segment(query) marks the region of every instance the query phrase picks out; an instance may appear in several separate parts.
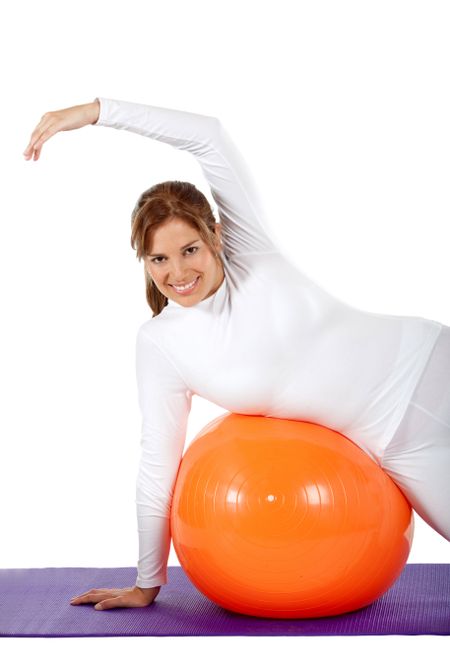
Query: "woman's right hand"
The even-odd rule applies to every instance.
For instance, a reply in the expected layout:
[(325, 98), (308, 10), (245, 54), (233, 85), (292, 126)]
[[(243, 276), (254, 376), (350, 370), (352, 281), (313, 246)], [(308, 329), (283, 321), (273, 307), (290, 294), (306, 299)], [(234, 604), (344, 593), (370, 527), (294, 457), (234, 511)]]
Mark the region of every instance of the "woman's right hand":
[(94, 124), (98, 119), (100, 111), (100, 103), (96, 100), (93, 102), (75, 106), (55, 111), (45, 112), (40, 121), (33, 131), (29, 143), (24, 152), (25, 159), (29, 160), (32, 156), (34, 161), (38, 160), (40, 156), (42, 145), (51, 137), (58, 132), (77, 129), (89, 124)]
[(71, 599), (70, 603), (75, 605), (79, 604), (94, 603), (94, 608), (103, 610), (120, 607), (142, 607), (150, 605), (158, 595), (160, 590), (160, 586), (149, 588), (142, 588), (136, 586), (119, 589), (92, 589)]

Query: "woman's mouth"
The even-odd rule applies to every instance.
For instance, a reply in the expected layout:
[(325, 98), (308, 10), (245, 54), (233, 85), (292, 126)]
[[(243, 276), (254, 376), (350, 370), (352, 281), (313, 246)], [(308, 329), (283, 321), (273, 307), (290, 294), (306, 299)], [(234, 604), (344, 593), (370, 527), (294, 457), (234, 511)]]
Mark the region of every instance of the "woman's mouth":
[(198, 276), (195, 280), (191, 282), (186, 284), (185, 286), (179, 287), (172, 285), (171, 286), (177, 294), (182, 295), (186, 295), (190, 294), (195, 290), (199, 280), (200, 276)]

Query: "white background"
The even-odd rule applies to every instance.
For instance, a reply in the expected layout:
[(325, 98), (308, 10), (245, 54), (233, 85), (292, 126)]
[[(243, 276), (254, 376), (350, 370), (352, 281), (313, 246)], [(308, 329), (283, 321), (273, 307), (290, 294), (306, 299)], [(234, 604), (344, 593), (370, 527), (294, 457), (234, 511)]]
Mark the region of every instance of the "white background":
[[(313, 279), (345, 302), (371, 312), (424, 316), (450, 325), (449, 207), (450, 145), (449, 114), (450, 10), (447, 2), (383, 0), (371, 1), (187, 1), (30, 2), (18, 0), (0, 11), (0, 53), (2, 65), (1, 147), (2, 195), (0, 199), (1, 368), (0, 471), (1, 567), (136, 567), (138, 547), (134, 499), (140, 432), (134, 362), (136, 330), (151, 314), (145, 299), (143, 269), (130, 246), (130, 213), (140, 192), (163, 179), (191, 180), (214, 202), (193, 156), (130, 133), (95, 126), (58, 134), (44, 146), (39, 162), (24, 161), (22, 153), (43, 112), (92, 101), (98, 95), (219, 116), (245, 157), (260, 188), (274, 237), (288, 256)], [(118, 664), (124, 659), (148, 661), (179, 657), (185, 663), (224, 665), (247, 651), (258, 664), (270, 665), (276, 659), (354, 664), (375, 664), (399, 648), (403, 659), (441, 651), (446, 637), (395, 637), (90, 639), (44, 642), (34, 639), (4, 639), (1, 649), (44, 656), (48, 664), (59, 664), (66, 654)], [(449, 562), (450, 545), (416, 516), (416, 534), (409, 562)], [(194, 396), (186, 443), (222, 409)], [(179, 564), (172, 547), (169, 565)]]

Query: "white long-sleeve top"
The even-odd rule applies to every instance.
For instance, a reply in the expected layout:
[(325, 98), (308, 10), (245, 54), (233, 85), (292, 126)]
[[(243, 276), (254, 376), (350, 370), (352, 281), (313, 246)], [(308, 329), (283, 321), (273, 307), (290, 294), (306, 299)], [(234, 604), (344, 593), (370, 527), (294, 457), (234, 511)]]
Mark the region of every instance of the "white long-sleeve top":
[(344, 434), (378, 461), (404, 414), (443, 325), (426, 318), (378, 314), (351, 307), (317, 285), (282, 254), (273, 241), (256, 190), (240, 153), (217, 118), (198, 114), (100, 97), (100, 115), (96, 125), (131, 131), (187, 151), (197, 158), (216, 202), (222, 227), (224, 280), (215, 293), (194, 306), (183, 306), (171, 300), (159, 315), (142, 323), (136, 336), (136, 372), (139, 402), (142, 415), (141, 456), (136, 485), (139, 555), (136, 585), (144, 588), (166, 584), (170, 540), (170, 508), (175, 482), (185, 443), (188, 418), (194, 393), (232, 412), (315, 422)]

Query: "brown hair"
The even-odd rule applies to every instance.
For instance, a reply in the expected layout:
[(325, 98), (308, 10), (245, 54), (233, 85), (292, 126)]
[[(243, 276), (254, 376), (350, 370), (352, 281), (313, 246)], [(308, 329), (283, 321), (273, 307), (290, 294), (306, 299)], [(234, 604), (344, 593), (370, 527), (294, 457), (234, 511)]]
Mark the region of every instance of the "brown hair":
[[(220, 258), (214, 243), (216, 239), (215, 228), (216, 221), (209, 203), (205, 195), (189, 182), (177, 181), (165, 181), (152, 186), (141, 194), (132, 212), (131, 221), (132, 230), (131, 237), (131, 247), (136, 250), (136, 255), (139, 261), (150, 251), (154, 232), (174, 216), (179, 217), (196, 229), (202, 239), (209, 247), (219, 262)], [(168, 303), (167, 297), (159, 291), (144, 266), (146, 293), (146, 298), (155, 318)]]

